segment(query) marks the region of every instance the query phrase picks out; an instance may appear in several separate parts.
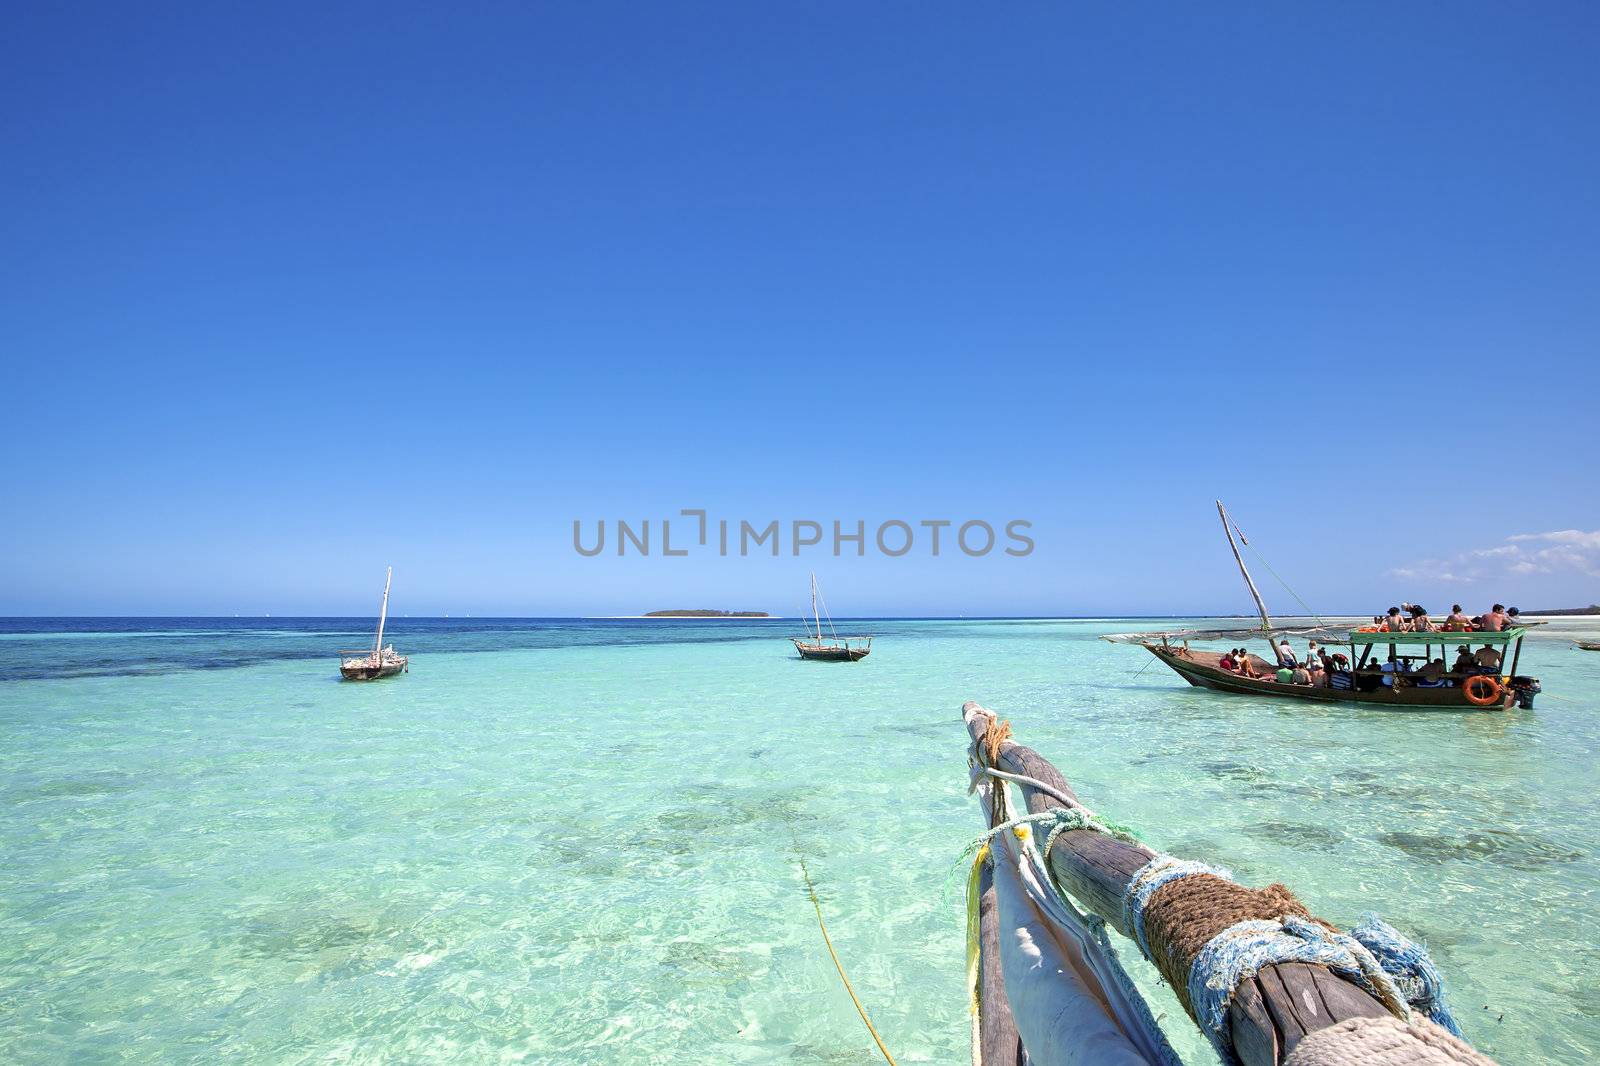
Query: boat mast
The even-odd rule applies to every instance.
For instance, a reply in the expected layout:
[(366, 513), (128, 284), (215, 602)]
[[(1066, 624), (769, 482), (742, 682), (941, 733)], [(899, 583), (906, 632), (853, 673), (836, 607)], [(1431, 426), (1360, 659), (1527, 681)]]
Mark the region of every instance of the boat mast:
[(811, 590), (811, 600), (816, 628), (816, 639), (820, 645), (822, 637), (822, 633), (820, 625), (820, 618), (817, 612), (818, 595), (817, 590), (817, 582), (813, 571), (810, 576)]
[(1278, 652), (1278, 646), (1273, 634), (1272, 622), (1262, 599), (1244, 563), (1233, 533), (1232, 523), (1221, 501), (1217, 500), (1216, 505), (1231, 549), (1241, 573), (1258, 609), (1262, 622), (1262, 626), (1274, 654), (1274, 660), (1281, 664), (1282, 660)]
[(388, 567), (386, 575), (386, 580), (373, 654), (374, 659), (381, 662), (381, 657), (382, 642), (386, 619), (387, 605), (392, 577), (392, 567)]

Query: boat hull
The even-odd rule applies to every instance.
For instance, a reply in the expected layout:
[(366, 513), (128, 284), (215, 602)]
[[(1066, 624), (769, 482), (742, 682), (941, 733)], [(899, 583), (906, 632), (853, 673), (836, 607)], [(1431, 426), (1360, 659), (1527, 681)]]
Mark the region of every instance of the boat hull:
[(867, 648), (853, 648), (834, 646), (823, 646), (806, 644), (797, 640), (793, 641), (800, 658), (815, 661), (842, 662), (854, 662), (865, 658), (871, 651)]
[(403, 658), (398, 661), (388, 661), (378, 664), (368, 662), (356, 663), (342, 663), (340, 669), (341, 676), (344, 680), (355, 681), (367, 681), (394, 676), (406, 671), (409, 661)]
[(1461, 687), (1426, 688), (1407, 686), (1395, 690), (1385, 686), (1372, 692), (1282, 684), (1273, 679), (1254, 679), (1220, 668), (1220, 653), (1144, 644), (1148, 651), (1192, 685), (1232, 694), (1329, 702), (1358, 703), (1405, 710), (1506, 711), (1516, 704), (1518, 693), (1508, 685), (1498, 701), (1487, 705), (1478, 705), (1467, 700)]

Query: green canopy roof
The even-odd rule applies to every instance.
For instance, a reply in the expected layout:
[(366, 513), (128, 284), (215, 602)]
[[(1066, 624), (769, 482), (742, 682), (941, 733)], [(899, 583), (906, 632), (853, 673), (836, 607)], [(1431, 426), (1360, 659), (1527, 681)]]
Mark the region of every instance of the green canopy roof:
[(1369, 632), (1351, 631), (1350, 642), (1355, 645), (1387, 644), (1420, 646), (1429, 644), (1508, 645), (1522, 638), (1527, 632), (1526, 627), (1515, 627), (1496, 632), (1488, 631), (1460, 632)]

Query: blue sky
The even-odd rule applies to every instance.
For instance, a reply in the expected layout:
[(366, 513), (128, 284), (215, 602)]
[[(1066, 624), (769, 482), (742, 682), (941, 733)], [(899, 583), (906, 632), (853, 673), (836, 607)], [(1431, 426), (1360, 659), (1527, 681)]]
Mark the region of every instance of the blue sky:
[[(1248, 611), (1210, 502), (1220, 495), (1277, 570), (1319, 611), (1377, 611), (1399, 600), (1560, 606), (1600, 600), (1600, 526), (1594, 455), (1600, 292), (1600, 13), (1593, 5), (1436, 4), (1245, 7), (1036, 5), (584, 5), (378, 6), (19, 8), (0, 47), (4, 395), (0, 613), (368, 613), (389, 563), (399, 611), (417, 614), (590, 614), (693, 605), (794, 612), (814, 566), (841, 615)], [(1031, 520), (1031, 556), (579, 557), (571, 547), (572, 521), (660, 519), (694, 506), (737, 521)], [(1269, 604), (1292, 603), (1267, 575)]]

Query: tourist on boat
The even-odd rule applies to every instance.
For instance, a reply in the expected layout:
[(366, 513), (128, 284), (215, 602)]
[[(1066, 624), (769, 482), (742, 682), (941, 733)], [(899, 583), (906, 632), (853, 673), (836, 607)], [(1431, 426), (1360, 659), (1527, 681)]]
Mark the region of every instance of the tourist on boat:
[(1275, 673), (1275, 679), (1282, 684), (1293, 684), (1296, 670), (1285, 664), (1280, 664)]
[(1493, 671), (1499, 669), (1502, 657), (1500, 652), (1492, 647), (1486, 646), (1475, 652), (1474, 659), (1477, 666), (1484, 669)]
[(1260, 679), (1263, 675), (1255, 669), (1248, 649), (1240, 648), (1238, 659), (1238, 670), (1242, 676)]
[(1299, 665), (1292, 670), (1291, 677), (1291, 682), (1296, 685), (1303, 686), (1309, 686), (1312, 684), (1310, 672), (1304, 665)]
[(1436, 631), (1438, 627), (1432, 623), (1425, 608), (1419, 605), (1412, 604), (1407, 606), (1410, 613), (1409, 625), (1412, 632), (1427, 632)]
[(1328, 683), (1328, 676), (1323, 663), (1319, 658), (1313, 657), (1308, 660), (1307, 667), (1311, 687), (1326, 687)]
[(1385, 675), (1381, 680), (1383, 685), (1387, 687), (1394, 687), (1396, 675), (1401, 675), (1407, 673), (1407, 664), (1395, 655), (1391, 654), (1386, 661), (1379, 668), (1380, 672)]
[(1382, 627), (1383, 631), (1392, 632), (1406, 632), (1406, 624), (1398, 607), (1390, 607)]
[(1446, 671), (1444, 659), (1433, 659), (1418, 669), (1413, 675), (1414, 683), (1421, 687), (1441, 687), (1445, 684), (1444, 677)]
[(1477, 663), (1469, 645), (1459, 645), (1457, 652), (1457, 656), (1452, 666), (1452, 672), (1459, 674), (1469, 674), (1475, 671)]
[(1508, 627), (1514, 627), (1522, 624), (1520, 618), (1520, 609), (1515, 607), (1507, 609), (1507, 623)]
[(1239, 649), (1230, 649), (1228, 652), (1224, 653), (1219, 662), (1219, 668), (1230, 672), (1235, 670), (1237, 665), (1237, 661), (1235, 657)]
[(1321, 650), (1317, 641), (1313, 639), (1308, 641), (1308, 652), (1306, 660), (1308, 664), (1321, 658)]
[(1288, 640), (1285, 638), (1280, 640), (1277, 651), (1280, 664), (1288, 666), (1292, 668), (1298, 664), (1298, 660), (1293, 651)]
[(1485, 631), (1496, 632), (1502, 631), (1506, 627), (1507, 619), (1504, 605), (1496, 603), (1491, 610), (1482, 616), (1480, 628)]
[(1445, 619), (1442, 627), (1444, 631), (1456, 632), (1471, 630), (1471, 621), (1464, 614), (1461, 604), (1453, 604), (1450, 613)]

